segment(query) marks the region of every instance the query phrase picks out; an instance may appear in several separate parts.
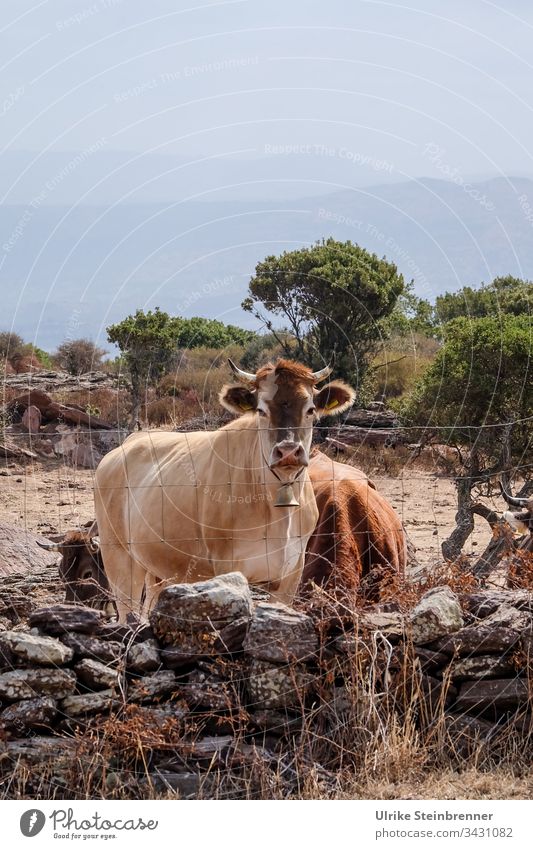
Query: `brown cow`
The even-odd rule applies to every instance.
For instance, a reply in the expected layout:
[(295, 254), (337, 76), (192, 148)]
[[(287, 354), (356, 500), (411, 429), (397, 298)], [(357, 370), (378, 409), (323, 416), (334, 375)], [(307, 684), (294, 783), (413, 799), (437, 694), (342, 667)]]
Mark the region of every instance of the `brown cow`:
[(339, 414), (352, 405), (356, 392), (340, 380), (317, 388), (332, 370), (328, 367), (316, 372), (299, 363), (282, 360), (261, 367), (256, 374), (244, 372), (229, 362), (240, 384), (224, 386), (219, 396), (222, 404), (240, 417), (216, 431), (184, 433), (145, 432), (133, 434), (119, 447), (105, 456), (95, 474), (95, 510), (106, 573), (115, 596), (121, 621), (131, 612), (143, 616), (150, 610), (163, 587), (169, 583), (194, 582), (238, 570), (253, 584), (265, 587), (273, 597), (290, 604), (299, 585), (304, 564), (306, 546), (319, 516), (307, 470), (314, 422), (322, 416)]
[(51, 537), (51, 541), (37, 541), (44, 550), (60, 552), (59, 575), (65, 587), (65, 602), (70, 603), (79, 603), (104, 610), (109, 616), (116, 613), (115, 605), (111, 599), (110, 587), (104, 570), (98, 543), (96, 539), (97, 531), (96, 523), (92, 523), (83, 530), (68, 531), (64, 534)]
[(401, 522), (392, 507), (360, 470), (331, 460), (317, 451), (311, 459), (309, 474), (313, 487), (319, 512), (318, 523), (308, 544), (301, 588), (305, 593), (311, 582), (324, 587), (338, 598), (339, 594), (353, 604), (358, 595), (370, 601), (378, 600), (380, 587), (385, 579), (404, 574), (407, 558), (406, 538)]

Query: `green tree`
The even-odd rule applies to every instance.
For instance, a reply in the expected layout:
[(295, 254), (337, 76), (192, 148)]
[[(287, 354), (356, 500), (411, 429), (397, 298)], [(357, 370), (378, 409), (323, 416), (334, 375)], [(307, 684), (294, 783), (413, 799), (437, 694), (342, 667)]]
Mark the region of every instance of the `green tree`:
[(227, 325), (217, 320), (199, 317), (187, 318), (180, 318), (176, 319), (176, 344), (178, 348), (192, 349), (197, 347), (218, 348), (223, 348), (235, 343), (243, 346), (254, 337), (253, 332), (242, 329), (233, 325)]
[(458, 493), (458, 526), (443, 546), (443, 553), (450, 558), (457, 556), (473, 527), (473, 505), (470, 494), (473, 487), (488, 484), (492, 476), (503, 473), (504, 479), (515, 469), (517, 474), (528, 476), (531, 471), (526, 459), (531, 453), (533, 438), (533, 325), (531, 316), (504, 314), (473, 319), (459, 318), (450, 321), (444, 328), (444, 343), (424, 375), (414, 389), (402, 412), (404, 423), (421, 427), (424, 439), (438, 434), (438, 440), (469, 448), (465, 475), (457, 479)]
[(405, 337), (415, 334), (421, 334), (425, 336), (434, 337), (435, 333), (435, 317), (433, 305), (428, 301), (417, 296), (414, 292), (414, 283), (411, 281), (405, 285), (403, 293), (399, 296), (390, 315), (383, 322), (383, 326), (386, 333), (400, 337)]
[(53, 359), (58, 366), (73, 375), (78, 375), (102, 368), (103, 355), (107, 354), (105, 350), (99, 347), (90, 339), (83, 338), (66, 341), (59, 345), (54, 355)]
[(501, 313), (514, 315), (529, 314), (533, 313), (533, 282), (509, 276), (496, 277), (490, 284), (483, 284), (477, 289), (467, 286), (454, 293), (447, 293), (437, 297), (435, 307), (435, 319), (440, 324), (444, 324), (456, 318), (467, 316), (471, 318), (478, 318), (494, 315)]
[(516, 422), (517, 438), (522, 426), (531, 428), (532, 423), (525, 421), (533, 415), (533, 323), (529, 316), (502, 315), (476, 319), (458, 318), (446, 324), (444, 343), (410, 397), (406, 413), (409, 419), (424, 426), (444, 429), (447, 436), (471, 444), (494, 437), (494, 432), (484, 433), (505, 423)]
[(264, 315), (263, 310), (283, 318), (296, 343), (289, 345), (283, 343), (287, 356), (297, 357), (316, 367), (334, 359), (336, 372), (350, 381), (361, 381), (372, 354), (379, 345), (383, 320), (391, 314), (398, 298), (405, 290), (405, 284), (395, 265), (368, 252), (350, 241), (342, 242), (329, 238), (310, 247), (283, 253), (280, 257), (269, 256), (257, 266), (249, 285), (249, 295), (241, 306), (263, 321), (269, 332), (276, 332), (271, 319)]
[(137, 310), (135, 314), (127, 317), (122, 321), (107, 328), (108, 340), (119, 347), (123, 360), (129, 371), (132, 388), (132, 405), (131, 422), (132, 428), (138, 419), (143, 396), (150, 385), (160, 379), (170, 366), (175, 354), (179, 320), (156, 308), (153, 312), (149, 311)]

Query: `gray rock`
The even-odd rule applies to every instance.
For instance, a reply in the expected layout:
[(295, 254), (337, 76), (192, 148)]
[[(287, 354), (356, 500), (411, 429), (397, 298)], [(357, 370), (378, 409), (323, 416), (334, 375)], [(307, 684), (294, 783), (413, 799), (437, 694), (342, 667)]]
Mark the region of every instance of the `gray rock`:
[(177, 685), (175, 673), (170, 670), (162, 670), (160, 671), (131, 681), (128, 688), (128, 701), (138, 701), (142, 702), (172, 694), (177, 689)]
[(492, 678), (502, 678), (514, 672), (515, 668), (510, 657), (502, 658), (497, 655), (475, 655), (477, 656), (463, 658), (453, 663), (450, 668), (451, 679), (460, 680)]
[(446, 735), (445, 742), (451, 749), (455, 756), (459, 754), (465, 757), (476, 751), (479, 753), (480, 744), (488, 741), (500, 731), (499, 726), (466, 714), (447, 714), (439, 718), (439, 722), (443, 722), (443, 727)]
[(370, 611), (371, 612), (361, 614), (358, 621), (359, 628), (375, 631), (379, 631), (383, 635), (388, 638), (399, 638), (403, 636), (405, 632), (405, 619), (401, 613), (396, 612)]
[(5, 748), (5, 754), (13, 764), (41, 768), (45, 763), (53, 764), (54, 775), (72, 768), (72, 759), (75, 755), (78, 743), (75, 739), (46, 736), (34, 736), (28, 738), (9, 740)]
[(463, 627), (464, 620), (458, 597), (448, 586), (441, 586), (427, 592), (413, 610), (409, 618), (412, 639), (414, 644), (425, 644), (457, 631)]
[(72, 695), (65, 698), (60, 702), (60, 709), (66, 719), (73, 719), (92, 714), (107, 711), (121, 703), (115, 698), (116, 694), (113, 690), (109, 689), (96, 693), (92, 693), (81, 695)]
[(489, 625), (483, 620), (477, 624), (466, 627), (446, 637), (441, 638), (433, 643), (431, 649), (451, 655), (457, 654), (462, 655), (485, 654), (493, 652), (503, 654), (516, 644), (520, 636), (519, 632), (513, 629)]
[(151, 672), (157, 670), (161, 664), (161, 660), (157, 641), (152, 638), (141, 643), (135, 644), (129, 649), (127, 657), (127, 666), (130, 671), (141, 673)]
[(256, 727), (274, 736), (283, 736), (291, 732), (296, 732), (300, 730), (302, 726), (302, 717), (298, 715), (290, 716), (287, 711), (271, 709), (254, 711), (251, 715), (251, 720)]
[(169, 721), (181, 721), (190, 713), (189, 709), (185, 701), (181, 700), (166, 703), (162, 703), (156, 707), (150, 706), (136, 705), (136, 710), (135, 717), (140, 716), (146, 725), (153, 724), (160, 726)]
[(530, 612), (526, 610), (520, 610), (510, 604), (505, 603), (500, 605), (497, 609), (483, 620), (483, 624), (492, 628), (499, 627), (509, 628), (517, 632), (521, 632), (532, 627), (532, 617)]
[(13, 655), (16, 664), (22, 663), (27, 664), (60, 666), (70, 661), (73, 656), (73, 651), (55, 638), (43, 636), (35, 636), (26, 632), (8, 631), (0, 634), (0, 650), (6, 649)]
[(86, 658), (79, 662), (75, 667), (78, 678), (87, 688), (94, 690), (101, 690), (112, 689), (116, 687), (118, 683), (118, 672), (116, 668), (104, 664), (98, 661)]
[(180, 694), (191, 708), (195, 709), (200, 707), (208, 710), (221, 711), (228, 711), (237, 707), (235, 693), (230, 683), (222, 680), (216, 676), (205, 672), (199, 669), (191, 671), (186, 684), (180, 684)]
[(247, 687), (250, 708), (258, 707), (263, 709), (290, 707), (301, 703), (312, 682), (312, 676), (303, 669), (295, 666), (279, 665), (274, 665), (263, 661), (253, 660), (250, 665)]
[(42, 632), (53, 635), (75, 632), (84, 633), (91, 633), (97, 629), (98, 625), (104, 618), (104, 613), (99, 610), (81, 605), (69, 604), (56, 604), (33, 611), (29, 619), (30, 627), (36, 627)]
[(457, 711), (467, 711), (472, 710), (479, 711), (491, 709), (498, 711), (505, 711), (516, 708), (528, 702), (530, 697), (528, 682), (522, 678), (498, 679), (479, 681), (469, 681), (462, 684), (459, 693), (455, 707)]
[(519, 609), (525, 609), (532, 613), (533, 607), (533, 594), (525, 590), (480, 590), (473, 593), (468, 593), (462, 594), (461, 598), (462, 606), (479, 618), (483, 618), (493, 613), (502, 605), (509, 605)]
[(123, 647), (121, 643), (84, 634), (78, 634), (74, 633), (62, 635), (61, 641), (72, 649), (76, 657), (89, 658), (105, 663), (116, 661), (120, 659), (123, 651)]
[(259, 603), (254, 610), (251, 624), (243, 646), (246, 653), (258, 659), (276, 662), (282, 662), (290, 659), (301, 660), (311, 657), (318, 651), (318, 636), (313, 621), (309, 616), (298, 612), (280, 603)]
[(0, 724), (10, 730), (21, 732), (29, 729), (42, 727), (51, 725), (57, 714), (57, 704), (55, 700), (49, 697), (38, 697), (19, 702), (9, 706), (2, 711), (0, 715)]
[(242, 574), (236, 572), (220, 576), (207, 581), (190, 584), (178, 584), (165, 588), (160, 594), (155, 607), (150, 616), (150, 623), (157, 638), (165, 645), (181, 645), (185, 636), (186, 642), (199, 635), (199, 642), (204, 643), (206, 650), (217, 641), (220, 629), (241, 619), (245, 625), (252, 617), (252, 599), (248, 583)]
[(57, 699), (63, 698), (73, 692), (76, 686), (76, 675), (70, 670), (41, 668), (43, 669), (21, 669), (0, 674), (0, 697), (10, 701), (33, 698), (39, 695), (48, 695)]

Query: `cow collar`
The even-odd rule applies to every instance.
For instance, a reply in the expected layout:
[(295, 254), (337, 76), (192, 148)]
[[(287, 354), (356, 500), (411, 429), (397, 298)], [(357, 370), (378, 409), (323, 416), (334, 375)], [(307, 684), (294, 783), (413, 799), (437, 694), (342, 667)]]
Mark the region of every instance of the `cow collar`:
[(276, 500), (273, 506), (299, 506), (299, 503), (294, 493), (293, 485), (303, 473), (305, 469), (303, 466), (295, 476), (292, 481), (283, 482), (274, 469), (270, 468), (272, 473), (280, 483), (280, 486), (277, 492)]

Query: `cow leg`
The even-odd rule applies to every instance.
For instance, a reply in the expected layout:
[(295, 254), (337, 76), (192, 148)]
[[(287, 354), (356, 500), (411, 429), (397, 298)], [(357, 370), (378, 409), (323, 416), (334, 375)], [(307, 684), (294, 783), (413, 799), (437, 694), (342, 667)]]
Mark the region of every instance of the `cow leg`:
[(107, 546), (102, 546), (102, 553), (107, 576), (116, 603), (119, 622), (125, 623), (129, 612), (139, 617), (142, 613), (142, 598), (145, 585), (146, 571), (144, 567), (133, 559), (131, 555), (125, 550), (118, 551), (115, 545), (111, 553), (106, 552)]
[(279, 582), (277, 587), (271, 585), (270, 590), (271, 596), (276, 600), (288, 605), (292, 604), (300, 583), (303, 572), (304, 562), (304, 554), (302, 554), (294, 566)]
[(156, 602), (161, 591), (165, 587), (165, 582), (150, 573), (146, 573), (145, 584), (145, 598), (143, 606), (143, 614), (147, 617), (152, 610)]

